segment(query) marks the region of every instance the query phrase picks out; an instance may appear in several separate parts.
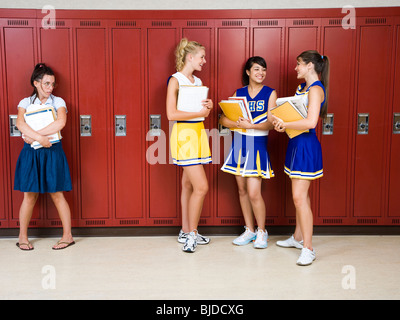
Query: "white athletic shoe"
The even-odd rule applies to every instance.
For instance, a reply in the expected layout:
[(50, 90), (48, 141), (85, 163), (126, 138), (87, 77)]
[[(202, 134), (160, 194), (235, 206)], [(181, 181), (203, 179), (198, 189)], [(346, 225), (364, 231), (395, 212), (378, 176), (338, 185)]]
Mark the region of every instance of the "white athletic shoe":
[(254, 248), (263, 249), (263, 248), (267, 248), (268, 243), (268, 233), (266, 229), (265, 233), (262, 229), (258, 228), (257, 231), (256, 235), (256, 239), (254, 242)]
[(297, 265), (304, 266), (310, 265), (316, 258), (315, 250), (313, 248), (312, 252), (310, 249), (306, 248), (302, 248), (300, 256), (297, 261)]
[(285, 240), (279, 241), (276, 242), (277, 245), (281, 247), (290, 248), (294, 247), (295, 248), (302, 249), (303, 247), (303, 240), (299, 241), (296, 241), (292, 235), (291, 237)]
[[(197, 244), (200, 245), (204, 245), (209, 243), (210, 242), (210, 238), (204, 236), (198, 233), (197, 236)], [(187, 241), (186, 240), (188, 233), (184, 233), (181, 229), (178, 236), (178, 242), (183, 244)]]
[(195, 252), (197, 245), (197, 237), (196, 233), (192, 231), (193, 232), (188, 233), (186, 239), (185, 243), (182, 249), (185, 252)]
[(245, 226), (245, 231), (238, 237), (233, 240), (233, 244), (240, 246), (245, 245), (256, 239), (257, 234), (254, 232), (250, 231), (250, 229), (249, 228)]

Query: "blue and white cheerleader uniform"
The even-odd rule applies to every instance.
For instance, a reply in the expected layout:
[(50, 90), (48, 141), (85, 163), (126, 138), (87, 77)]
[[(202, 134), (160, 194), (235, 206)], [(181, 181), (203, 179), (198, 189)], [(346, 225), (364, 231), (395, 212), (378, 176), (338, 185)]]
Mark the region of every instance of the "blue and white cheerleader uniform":
[[(187, 166), (203, 164), (207, 164), (212, 161), (208, 138), (203, 121), (191, 120), (187, 120), (185, 121), (178, 121), (174, 123), (170, 138), (170, 144), (171, 156), (174, 164), (180, 166)], [(178, 80), (179, 86), (188, 85), (202, 86), (202, 82), (198, 77), (194, 76), (195, 82), (193, 83), (184, 75), (180, 71), (171, 76)]]
[[(265, 130), (247, 129), (246, 132), (233, 131), (233, 138), (230, 152), (221, 168), (222, 171), (244, 177), (260, 177), (266, 179), (274, 177), (274, 173), (271, 167), (269, 155), (267, 149), (269, 131)], [(265, 85), (254, 98), (251, 98), (248, 92), (248, 86), (236, 90), (236, 96), (246, 97), (249, 105), (254, 124), (262, 123), (267, 121), (268, 103), (271, 93), (275, 90)]]
[[(314, 180), (323, 177), (322, 149), (314, 128), (309, 130), (309, 132), (305, 132), (289, 140), (286, 154), (284, 170), (287, 175), (291, 178)], [(305, 83), (300, 84), (297, 89), (295, 95), (302, 95), (304, 98), (304, 102), (308, 109), (308, 94), (311, 87), (316, 86), (320, 86), (324, 91), (324, 100), (321, 104), (321, 108), (325, 102), (326, 94), (323, 84), (319, 81), (316, 81), (310, 85), (305, 92), (301, 92), (307, 84)]]
[[(16, 166), (14, 182), (14, 190), (25, 192), (46, 193), (52, 193), (62, 191), (72, 191), (72, 185), (68, 163), (61, 142), (54, 143), (50, 148), (43, 148), (36, 149), (32, 148), (30, 144), (25, 143), (18, 158)], [(66, 107), (65, 101), (61, 98), (51, 95), (45, 103), (46, 106), (53, 106), (55, 110), (61, 107)], [(27, 109), (31, 104), (40, 105), (41, 101), (35, 96), (25, 98), (19, 102), (18, 108), (22, 108)]]

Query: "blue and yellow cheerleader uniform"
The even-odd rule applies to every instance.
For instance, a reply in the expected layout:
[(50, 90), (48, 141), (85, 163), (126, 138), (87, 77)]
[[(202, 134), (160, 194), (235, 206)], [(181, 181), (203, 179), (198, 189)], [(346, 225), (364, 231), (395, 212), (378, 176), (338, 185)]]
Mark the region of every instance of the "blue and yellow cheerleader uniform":
[[(314, 180), (323, 177), (322, 149), (314, 128), (291, 139), (289, 141), (286, 154), (284, 170), (287, 175), (291, 178)], [(320, 81), (316, 81), (307, 88), (306, 92), (302, 92), (307, 83), (300, 84), (296, 91), (296, 95), (300, 95), (304, 97), (304, 102), (308, 109), (308, 94), (311, 87), (316, 86), (320, 86), (324, 91), (325, 98), (321, 104), (321, 108), (325, 102), (326, 96), (325, 88)]]
[[(207, 164), (212, 161), (211, 156), (207, 133), (206, 133), (203, 121), (191, 120), (187, 120), (185, 121), (177, 121), (173, 126), (170, 138), (170, 144), (171, 156), (174, 164), (180, 166), (187, 166), (203, 164)], [(178, 80), (179, 86), (186, 85), (192, 85), (201, 86), (202, 82), (198, 77), (194, 76), (195, 81), (193, 84), (184, 74), (177, 72), (171, 76)]]
[[(271, 167), (269, 156), (267, 149), (269, 130), (262, 130), (248, 129), (244, 132), (234, 131), (232, 143), (230, 152), (223, 165), (220, 169), (225, 172), (244, 177), (260, 177), (266, 179), (274, 177), (274, 173)], [(262, 123), (267, 121), (268, 103), (271, 93), (275, 90), (265, 85), (254, 98), (251, 98), (248, 92), (248, 86), (236, 90), (236, 96), (245, 96), (248, 102), (254, 124)]]
[[(32, 148), (30, 144), (25, 143), (18, 158), (16, 166), (14, 182), (14, 190), (25, 192), (44, 193), (52, 193), (62, 191), (72, 191), (72, 185), (68, 163), (61, 142), (54, 143), (50, 148), (42, 148), (36, 149)], [(66, 107), (65, 101), (61, 98), (51, 95), (45, 103), (46, 106), (53, 106), (55, 110), (61, 107)], [(40, 100), (34, 96), (26, 98), (20, 101), (18, 108), (22, 108), (27, 109), (32, 104), (41, 104)]]

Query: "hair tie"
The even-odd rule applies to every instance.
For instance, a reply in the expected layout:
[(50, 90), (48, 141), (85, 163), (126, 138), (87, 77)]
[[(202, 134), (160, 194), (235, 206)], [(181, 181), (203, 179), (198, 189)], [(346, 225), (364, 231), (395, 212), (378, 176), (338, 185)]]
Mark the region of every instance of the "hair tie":
[(321, 59), (325, 58), (323, 57), (325, 56), (321, 55)]

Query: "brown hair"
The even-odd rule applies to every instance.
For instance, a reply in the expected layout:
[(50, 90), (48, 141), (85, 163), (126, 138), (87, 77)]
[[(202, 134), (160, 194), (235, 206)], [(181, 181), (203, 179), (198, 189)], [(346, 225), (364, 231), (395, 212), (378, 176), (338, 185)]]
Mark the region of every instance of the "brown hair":
[(309, 50), (301, 53), (297, 58), (297, 59), (301, 58), (307, 65), (309, 62), (313, 63), (315, 71), (320, 76), (320, 80), (323, 85), (325, 89), (325, 102), (322, 107), (320, 113), (320, 118), (325, 118), (327, 113), (328, 102), (329, 82), (329, 77), (330, 63), (328, 57), (324, 55), (322, 55), (317, 51), (313, 50)]

